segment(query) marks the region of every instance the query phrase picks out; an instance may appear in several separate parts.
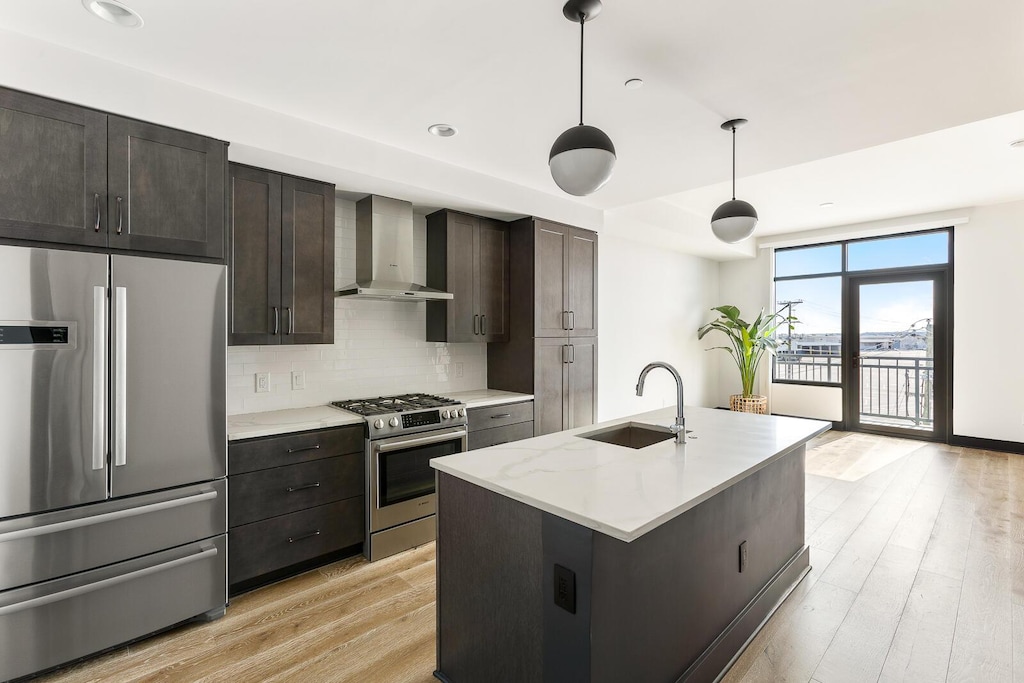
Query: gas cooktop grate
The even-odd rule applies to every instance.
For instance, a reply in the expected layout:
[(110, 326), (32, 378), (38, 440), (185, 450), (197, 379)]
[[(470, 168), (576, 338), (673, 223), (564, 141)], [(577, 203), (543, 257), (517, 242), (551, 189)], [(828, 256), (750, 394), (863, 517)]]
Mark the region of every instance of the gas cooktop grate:
[(458, 401), (442, 397), (426, 394), (407, 394), (394, 396), (331, 402), (332, 406), (364, 416), (370, 416), (459, 405)]

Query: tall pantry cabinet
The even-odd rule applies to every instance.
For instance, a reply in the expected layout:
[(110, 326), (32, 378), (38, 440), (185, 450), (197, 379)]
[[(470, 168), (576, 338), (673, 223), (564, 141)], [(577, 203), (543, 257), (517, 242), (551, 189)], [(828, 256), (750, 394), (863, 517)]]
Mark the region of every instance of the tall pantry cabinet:
[(510, 337), (508, 343), (488, 344), (488, 387), (533, 394), (535, 398), (535, 436), (592, 424), (596, 419), (598, 325), (597, 304), (597, 233), (536, 218), (526, 218), (510, 224)]

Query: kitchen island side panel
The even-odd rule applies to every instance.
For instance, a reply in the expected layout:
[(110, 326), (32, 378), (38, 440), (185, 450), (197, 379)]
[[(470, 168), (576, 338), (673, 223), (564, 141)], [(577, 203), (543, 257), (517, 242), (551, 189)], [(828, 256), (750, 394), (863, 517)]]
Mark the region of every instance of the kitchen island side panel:
[[(713, 680), (761, 622), (761, 618), (745, 620), (729, 628), (747, 607), (767, 613), (792, 582), (808, 560), (804, 551), (805, 449), (803, 445), (692, 509), (629, 543), (601, 534), (594, 534), (592, 616), (592, 678), (594, 682), (639, 681)], [(715, 661), (693, 667), (718, 638), (725, 636), (708, 658)], [(740, 573), (740, 544), (746, 542), (746, 565)]]
[(441, 678), (456, 683), (480, 681), (542, 681), (542, 567), (542, 513), (536, 509), (438, 471), (437, 478), (437, 664)]

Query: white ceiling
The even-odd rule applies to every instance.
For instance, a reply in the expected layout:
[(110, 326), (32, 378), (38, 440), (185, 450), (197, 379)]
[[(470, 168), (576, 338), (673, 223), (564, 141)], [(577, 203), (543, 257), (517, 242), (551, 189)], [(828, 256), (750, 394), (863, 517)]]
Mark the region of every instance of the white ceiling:
[[(581, 202), (590, 207), (671, 218), (682, 210), (695, 231), (725, 196), (730, 140), (717, 126), (728, 117), (744, 116), (752, 122), (739, 133), (740, 194), (759, 208), (763, 234), (874, 216), (885, 212), (934, 210), (987, 198), (1024, 198), (1024, 179), (1006, 176), (1017, 168), (1004, 145), (1024, 133), (1021, 117), (962, 133), (928, 134), (1024, 110), (1024, 4), (1018, 0), (871, 0), (840, 2), (737, 0), (728, 4), (649, 0), (607, 0), (602, 16), (587, 27), (587, 122), (605, 129), (616, 144), (620, 162), (609, 185)], [(522, 0), (512, 3), (448, 0), (426, 2), (315, 0), (287, 3), (265, 0), (127, 0), (147, 21), (141, 30), (120, 30), (89, 15), (78, 0), (4, 2), (0, 27), (562, 198), (546, 167), (549, 146), (560, 131), (576, 123), (578, 28), (562, 18), (559, 0)], [(447, 140), (428, 135), (425, 128), (436, 121), (456, 125), (461, 134)], [(622, 82), (637, 75), (647, 82), (641, 90), (627, 91)], [(747, 248), (714, 250), (707, 255), (725, 258), (748, 252)], [(837, 204), (831, 218), (823, 218), (816, 204), (828, 200)], [(671, 232), (680, 226), (663, 222), (659, 228)]]

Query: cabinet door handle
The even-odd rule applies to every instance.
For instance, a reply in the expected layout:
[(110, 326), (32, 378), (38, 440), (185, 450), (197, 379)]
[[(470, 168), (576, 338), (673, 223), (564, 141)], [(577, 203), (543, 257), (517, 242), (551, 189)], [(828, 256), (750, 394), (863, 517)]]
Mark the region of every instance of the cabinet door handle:
[(287, 449), (287, 453), (291, 454), (299, 452), (321, 449), (319, 444), (314, 445), (300, 448)]
[(570, 330), (574, 330), (575, 326), (575, 316), (574, 311), (569, 311), (569, 328)]
[(503, 413), (505, 414), (499, 414), (491, 416), (491, 419), (494, 419), (507, 418), (511, 417), (511, 414), (507, 413)]
[(100, 232), (101, 222), (100, 195), (96, 193), (94, 195), (94, 205), (95, 215), (94, 232)]
[(570, 357), (569, 364), (574, 363), (575, 357), (575, 349), (574, 345), (570, 344), (569, 347), (570, 353)]
[(123, 219), (123, 215), (122, 206), (123, 198), (119, 196), (116, 199), (118, 218), (116, 231), (117, 235), (122, 235)]
[(280, 315), (279, 308), (276, 306), (272, 307), (274, 318), (273, 335), (279, 335), (280, 319)]
[(292, 307), (286, 307), (285, 310), (288, 317), (288, 330), (287, 335), (294, 335), (294, 315)]
[(481, 331), (481, 335), (486, 335), (486, 315), (481, 315), (480, 318)]
[(564, 363), (568, 363), (568, 345), (562, 345), (562, 362)]
[(473, 334), (475, 335), (479, 334), (479, 321), (480, 315), (473, 315)]
[(562, 330), (569, 330), (569, 324), (568, 320), (569, 312), (564, 310), (562, 313)]
[(301, 536), (295, 537), (289, 537), (287, 542), (291, 543), (315, 537), (320, 535), (320, 530), (316, 530), (312, 532)]
[(287, 487), (286, 492), (293, 492), (315, 488), (319, 488), (321, 486), (320, 482), (313, 482), (307, 484), (296, 486), (291, 487)]

